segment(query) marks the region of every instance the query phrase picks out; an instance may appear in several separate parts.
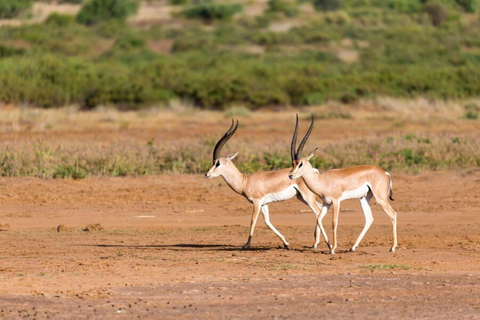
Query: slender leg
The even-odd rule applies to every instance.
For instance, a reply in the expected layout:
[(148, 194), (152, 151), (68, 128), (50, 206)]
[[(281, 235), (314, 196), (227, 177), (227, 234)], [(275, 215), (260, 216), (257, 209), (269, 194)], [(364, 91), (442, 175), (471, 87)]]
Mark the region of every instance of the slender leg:
[(281, 239), (284, 244), (284, 246), (287, 250), (289, 246), (289, 244), (285, 238), (273, 225), (270, 221), (269, 214), (269, 210), (268, 205), (265, 205), (261, 207), (264, 219), (265, 224)]
[(249, 237), (247, 243), (241, 248), (244, 249), (248, 249), (250, 246), (252, 241), (254, 230), (260, 211), (261, 207), (259, 203), (258, 202), (254, 202), (254, 204), (251, 221), (250, 228), (250, 232)]
[(319, 226), (318, 221), (320, 213), (320, 211), (318, 205), (313, 206), (313, 207), (309, 205), (309, 206), (314, 213), (315, 217), (315, 221), (314, 236), (314, 243), (311, 247), (311, 249), (315, 249), (317, 248), (320, 241), (321, 235), (321, 229)]
[(369, 202), (371, 198), (371, 192), (369, 192), (366, 197), (364, 197), (360, 198), (361, 207), (364, 214), (365, 220), (365, 224), (363, 229), (361, 233), (350, 250), (351, 252), (355, 251), (361, 241), (366, 233), (369, 229), (374, 220), (371, 209), (369, 205)]
[(337, 230), (339, 217), (340, 207), (340, 201), (336, 200), (338, 201), (333, 201), (332, 205), (333, 205), (332, 227), (333, 229), (333, 246), (330, 251), (330, 254), (334, 254), (337, 247)]
[[(330, 204), (324, 204), (322, 207), (320, 215), (316, 214), (317, 218), (317, 230), (320, 229), (327, 245), (329, 249), (333, 248), (329, 241), (327, 235), (323, 226), (323, 219), (327, 213), (330, 207)], [(320, 241), (320, 238), (318, 233), (316, 233), (316, 236), (318, 235), (318, 239), (316, 238), (315, 241), (314, 246), (313, 244), (312, 249), (316, 249)], [(318, 202), (317, 205), (318, 207)]]
[(387, 199), (379, 199), (377, 196), (376, 199), (377, 203), (381, 206), (384, 211), (391, 220), (393, 229), (393, 243), (390, 252), (395, 252), (397, 245), (397, 214), (390, 205)]

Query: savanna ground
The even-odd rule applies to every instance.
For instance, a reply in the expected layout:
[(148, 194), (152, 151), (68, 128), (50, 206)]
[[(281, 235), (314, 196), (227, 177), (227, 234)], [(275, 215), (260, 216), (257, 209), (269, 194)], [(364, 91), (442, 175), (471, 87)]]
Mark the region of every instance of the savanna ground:
[[(479, 199), (480, 171), (475, 165), (453, 165), (445, 170), (427, 171), (421, 163), (410, 163), (406, 170), (392, 168), (395, 201), (392, 205), (398, 213), (399, 248), (396, 253), (388, 253), (391, 242), (391, 224), (378, 206), (373, 204), (374, 223), (355, 254), (347, 251), (363, 227), (363, 216), (357, 201), (344, 202), (340, 218), (338, 254), (330, 256), (323, 241), (319, 250), (312, 250), (314, 219), (307, 207), (295, 200), (271, 205), (271, 221), (286, 237), (292, 248), (288, 251), (280, 248), (281, 243), (259, 218), (251, 251), (239, 250), (247, 239), (251, 208), (246, 200), (232, 192), (221, 179), (207, 180), (202, 174), (150, 173), (134, 176), (112, 177), (107, 174), (87, 174), (84, 179), (50, 179), (32, 171), (10, 170), (13, 176), (0, 178), (0, 223), (9, 225), (11, 230), (0, 232), (0, 318), (135, 318), (172, 318), (180, 316), (190, 318), (347, 318), (480, 318), (480, 230)], [(105, 110), (84, 113), (69, 109), (44, 111), (3, 107), (0, 144), (15, 156), (16, 149), (39, 143), (50, 146), (53, 151), (45, 168), (55, 163), (55, 152), (75, 144), (75, 151), (108, 145), (130, 153), (133, 145), (190, 146), (195, 150), (198, 141), (218, 139), (229, 126), (230, 117), (224, 114), (179, 108), (168, 111), (150, 110), (134, 113)], [(374, 105), (347, 106), (336, 116), (325, 108), (301, 110), (302, 130), (307, 127), (307, 116), (311, 111), (328, 119), (319, 119), (306, 151), (316, 146), (322, 149), (317, 158), (329, 153), (321, 147), (332, 143), (355, 144), (392, 135), (434, 140), (477, 141), (480, 132), (477, 120), (464, 120), (461, 105), (420, 101), (394, 102), (387, 99)], [(250, 153), (273, 144), (288, 155), (288, 145), (294, 122), (294, 111), (266, 111), (243, 115), (233, 114), (242, 123), (238, 132), (224, 148), (223, 153), (234, 151), (237, 146)], [(101, 223), (103, 231), (82, 231), (90, 223)], [(324, 222), (331, 236), (330, 212)], [(65, 232), (56, 232), (61, 223), (70, 229)], [(238, 165), (249, 158), (235, 160)], [(245, 148), (248, 143), (255, 145), (253, 149)], [(478, 151), (473, 143), (473, 154)]]

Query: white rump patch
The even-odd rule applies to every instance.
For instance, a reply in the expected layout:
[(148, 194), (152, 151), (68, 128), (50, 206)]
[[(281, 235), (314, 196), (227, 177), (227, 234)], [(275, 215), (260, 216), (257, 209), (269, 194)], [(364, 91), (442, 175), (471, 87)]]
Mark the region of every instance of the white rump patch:
[(298, 186), (296, 185), (291, 185), (286, 189), (277, 193), (273, 193), (265, 195), (263, 198), (261, 203), (264, 205), (272, 202), (281, 201), (287, 200), (292, 198), (297, 195), (297, 190)]

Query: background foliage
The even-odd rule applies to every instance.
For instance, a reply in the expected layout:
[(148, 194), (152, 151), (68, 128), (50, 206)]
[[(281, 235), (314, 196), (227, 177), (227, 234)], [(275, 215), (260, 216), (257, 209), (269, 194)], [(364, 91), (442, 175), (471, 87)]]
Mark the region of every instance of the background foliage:
[[(382, 1), (378, 0), (344, 1), (336, 0), (271, 0), (261, 15), (250, 15), (241, 2), (187, 1), (175, 2), (174, 24), (155, 22), (145, 26), (126, 22), (138, 10), (138, 2), (130, 0), (87, 0), (76, 18), (55, 13), (43, 23), (0, 27), (0, 102), (48, 107), (75, 104), (87, 109), (104, 104), (113, 104), (120, 108), (140, 108), (157, 104), (164, 105), (173, 99), (183, 100), (202, 108), (220, 109), (239, 104), (251, 108), (273, 105), (313, 105), (333, 100), (351, 103), (358, 99), (379, 96), (406, 97), (424, 97), (440, 99), (478, 97), (480, 93), (480, 25), (478, 1), (460, 0), (427, 1), (423, 0)], [(10, 0), (0, 0), (0, 15), (4, 16)], [(30, 1), (14, 1), (28, 5)]]

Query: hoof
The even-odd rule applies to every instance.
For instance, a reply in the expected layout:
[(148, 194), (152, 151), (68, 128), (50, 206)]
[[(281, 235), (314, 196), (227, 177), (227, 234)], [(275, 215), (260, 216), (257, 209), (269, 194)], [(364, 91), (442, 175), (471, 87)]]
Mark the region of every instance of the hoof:
[(246, 245), (242, 246), (241, 250), (248, 250), (250, 247), (250, 245)]
[(335, 250), (330, 250), (329, 253), (330, 255), (334, 255), (335, 254)]
[(309, 248), (313, 250), (317, 249), (317, 247), (318, 246), (314, 245)]
[(350, 248), (349, 252), (355, 252), (356, 248), (355, 247), (351, 247), (353, 248)]
[(284, 248), (283, 249), (287, 250), (291, 250), (290, 249), (289, 245), (284, 245)]
[(388, 251), (391, 252), (395, 252), (396, 248), (392, 248)]

